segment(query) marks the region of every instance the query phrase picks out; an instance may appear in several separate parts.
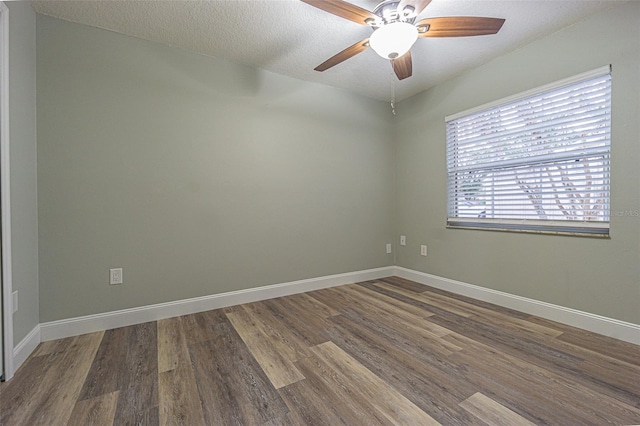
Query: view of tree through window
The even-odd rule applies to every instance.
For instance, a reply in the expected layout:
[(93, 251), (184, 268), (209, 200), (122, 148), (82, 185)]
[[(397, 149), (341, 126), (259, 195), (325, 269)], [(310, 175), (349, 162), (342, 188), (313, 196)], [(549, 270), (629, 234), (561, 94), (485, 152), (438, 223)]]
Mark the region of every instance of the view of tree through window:
[(607, 73), (550, 89), (477, 112), (447, 119), (448, 204), (449, 225), (486, 226), (506, 220), (535, 223), (543, 227), (553, 221), (578, 222), (574, 227), (586, 222), (609, 223), (609, 175), (611, 100), (611, 74)]

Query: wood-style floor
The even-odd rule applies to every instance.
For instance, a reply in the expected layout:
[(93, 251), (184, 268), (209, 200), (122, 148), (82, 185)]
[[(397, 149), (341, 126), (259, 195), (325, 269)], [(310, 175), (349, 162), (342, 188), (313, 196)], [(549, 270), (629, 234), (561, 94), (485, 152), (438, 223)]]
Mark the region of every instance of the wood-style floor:
[(640, 424), (640, 347), (397, 278), (388, 278), (281, 298), (42, 343), (8, 383), (0, 384), (0, 425), (261, 425), (376, 425), (381, 424), (510, 425), (543, 424), (566, 425)]

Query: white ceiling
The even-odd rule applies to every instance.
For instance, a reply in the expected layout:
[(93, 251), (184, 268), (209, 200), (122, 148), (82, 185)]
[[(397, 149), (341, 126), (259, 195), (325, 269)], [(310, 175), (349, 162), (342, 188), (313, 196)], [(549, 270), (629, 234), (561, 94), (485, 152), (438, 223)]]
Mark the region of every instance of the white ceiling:
[[(370, 49), (322, 73), (312, 69), (338, 52), (371, 34), (371, 29), (330, 14), (297, 0), (136, 1), (124, 0), (99, 1), (52, 0), (31, 2), (36, 12), (169, 45), (307, 81), (316, 82), (345, 89), (372, 98), (389, 101), (394, 89), (396, 99), (401, 100), (422, 91), (470, 68), (478, 66), (545, 35), (584, 19), (600, 10), (614, 6), (625, 0), (434, 0), (417, 18), (451, 16), (481, 16), (505, 18), (506, 22), (498, 34), (480, 37), (419, 39), (412, 49), (413, 76), (402, 81), (396, 80), (389, 62)], [(352, 0), (351, 2), (372, 11), (378, 0)]]

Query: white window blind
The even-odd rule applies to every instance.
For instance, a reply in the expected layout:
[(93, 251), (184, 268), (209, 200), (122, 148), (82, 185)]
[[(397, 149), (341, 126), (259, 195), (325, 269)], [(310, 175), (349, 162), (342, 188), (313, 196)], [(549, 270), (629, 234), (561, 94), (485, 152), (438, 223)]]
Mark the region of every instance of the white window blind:
[(609, 223), (609, 170), (611, 115), (611, 79), (610, 66), (589, 73), (585, 76), (561, 82), (465, 113), (447, 118), (448, 226), (541, 232), (608, 235)]

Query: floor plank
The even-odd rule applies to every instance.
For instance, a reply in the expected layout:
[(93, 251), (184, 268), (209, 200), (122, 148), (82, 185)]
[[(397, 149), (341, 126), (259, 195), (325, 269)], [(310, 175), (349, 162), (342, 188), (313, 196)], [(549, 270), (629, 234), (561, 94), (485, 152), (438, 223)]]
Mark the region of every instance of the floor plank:
[[(297, 306), (290, 300), (281, 301), (279, 300), (268, 300), (256, 305), (252, 305), (255, 311), (259, 311), (258, 306), (263, 305), (265, 309), (260, 311), (262, 315), (266, 315), (267, 321), (269, 323), (275, 322), (274, 330), (283, 329), (282, 324), (286, 324), (287, 335), (301, 347), (307, 347), (328, 341), (328, 339), (323, 330), (329, 325), (322, 313), (319, 315), (312, 311), (305, 311), (303, 307)], [(304, 351), (298, 356), (306, 356), (308, 352)], [(314, 298), (310, 300), (317, 302)]]
[(417, 293), (422, 292), (428, 289), (425, 285), (409, 280), (400, 277), (393, 276), (387, 277), (375, 281), (377, 282), (382, 281), (393, 285), (398, 288), (416, 292)]
[(457, 366), (447, 362), (447, 357), (430, 348), (405, 347), (390, 339), (392, 335), (382, 334), (345, 316), (332, 318), (337, 325), (328, 331), (334, 343), (383, 380), (387, 382), (424, 411), (442, 424), (483, 424), (459, 407), (458, 403), (474, 393), (476, 389), (468, 387), (464, 370), (459, 370)]
[[(323, 411), (332, 411), (336, 417), (349, 424), (392, 424), (374, 407), (375, 402), (366, 399), (364, 395), (352, 384), (340, 377), (338, 373), (315, 355), (295, 362), (306, 378), (302, 383), (309, 385), (309, 392), (315, 396), (306, 402), (314, 405), (319, 404)], [(291, 411), (298, 411), (301, 407), (292, 407)], [(322, 416), (322, 411), (318, 414)]]
[(343, 381), (363, 396), (365, 401), (374, 402), (374, 409), (382, 414), (393, 424), (402, 424), (417, 423), (421, 425), (436, 425), (440, 424), (388, 384), (374, 374), (352, 357), (330, 341), (312, 348), (314, 354), (332, 368)]
[(158, 374), (159, 421), (160, 425), (177, 425), (194, 426), (205, 425), (204, 417), (196, 383), (195, 376), (192, 366), (183, 326), (183, 317), (177, 317), (158, 321), (157, 325), (158, 341)]
[(89, 399), (105, 394), (114, 392), (119, 390), (123, 372), (121, 365), (126, 356), (127, 351), (126, 328), (119, 328), (105, 331), (96, 355), (82, 389), (79, 398), (80, 400)]
[(332, 397), (334, 393), (332, 388), (324, 382), (311, 365), (309, 372), (305, 371), (305, 362), (302, 360), (297, 363), (299, 368), (306, 373), (306, 380), (294, 383), (278, 390), (279, 393), (293, 416), (293, 424), (302, 425), (331, 426), (338, 425), (355, 425), (360, 421), (359, 412), (350, 407), (347, 400)]
[(114, 423), (119, 391), (105, 394), (89, 399), (81, 400), (76, 403), (68, 423), (71, 426), (95, 426), (110, 425)]
[(453, 293), (448, 291), (425, 285), (413, 282), (409, 280), (398, 277), (389, 277), (378, 280), (380, 281), (393, 284), (400, 287), (414, 288), (416, 292), (421, 292), (428, 291), (432, 293), (436, 293), (455, 300), (470, 303), (476, 306), (487, 308), (494, 311), (504, 313), (515, 318), (527, 319), (530, 315), (522, 312), (517, 311), (490, 303), (482, 301), (466, 296)]
[(51, 354), (36, 356), (30, 356), (18, 370), (9, 382), (0, 382), (0, 425), (4, 425), (17, 424), (16, 419), (23, 415), (28, 415), (34, 408), (37, 403), (36, 392), (43, 382), (46, 373), (53, 367), (58, 359)]
[(272, 338), (263, 328), (260, 320), (247, 311), (237, 311), (239, 312), (226, 314), (231, 323), (267, 376), (276, 389), (280, 388), (303, 379), (304, 377), (293, 364), (293, 360), (286, 357), (279, 349), (280, 345), (277, 339)]
[(38, 386), (34, 388), (33, 394), (29, 396), (28, 404), (29, 408), (13, 412), (14, 415), (1, 424), (12, 425), (39, 425), (66, 424), (71, 416), (75, 404), (78, 399), (80, 392), (103, 335), (103, 333), (99, 332), (76, 337), (68, 340), (68, 345), (61, 351), (52, 354), (47, 360), (50, 366), (40, 380), (48, 386)]
[[(346, 292), (355, 296), (356, 297), (365, 301), (370, 305), (374, 305), (377, 311), (384, 311), (389, 312), (393, 315), (398, 316), (402, 313), (407, 313), (414, 316), (419, 319), (433, 315), (433, 313), (424, 309), (415, 306), (372, 290), (366, 287), (357, 285), (349, 285), (340, 287), (340, 292)], [(406, 319), (412, 319), (410, 317)]]
[(318, 301), (306, 293), (302, 293), (280, 298), (277, 299), (278, 303), (287, 306), (294, 307), (298, 310), (306, 312), (318, 318), (328, 318), (339, 314), (339, 312), (329, 306)]
[[(378, 282), (374, 281), (370, 283), (377, 288), (386, 290), (412, 299), (417, 301), (421, 301), (438, 307), (446, 310), (454, 314), (464, 317), (468, 317), (478, 313), (474, 310), (470, 310), (465, 307), (461, 307), (455, 300), (426, 291), (417, 292), (394, 286), (383, 281)], [(439, 300), (436, 296), (443, 298)]]
[(227, 424), (258, 424), (283, 416), (288, 410), (279, 395), (246, 346), (229, 321), (216, 323), (211, 329), (211, 339), (190, 346), (189, 348), (206, 424), (210, 425)]
[(116, 421), (125, 424), (136, 424), (155, 425), (159, 424), (158, 399), (158, 365), (157, 342), (157, 325), (152, 322), (126, 327), (126, 357), (119, 367), (122, 371), (119, 384), (120, 391), (116, 411)]
[(201, 343), (212, 339), (215, 334), (213, 330), (217, 324), (228, 321), (222, 310), (216, 310), (214, 311), (206, 311), (181, 317), (183, 329), (187, 345), (190, 346), (197, 343)]
[(205, 425), (204, 416), (196, 383), (195, 376), (190, 364), (159, 373), (158, 393), (159, 395), (159, 423), (164, 426), (173, 425), (196, 426)]
[(533, 426), (534, 424), (521, 416), (478, 392), (459, 404), (465, 409), (489, 425), (502, 426), (510, 426), (514, 425), (527, 426)]
[[(543, 368), (526, 359), (508, 354), (489, 346), (459, 335), (452, 335), (445, 338), (455, 340), (456, 344), (467, 347), (450, 358), (458, 364), (465, 367), (469, 373), (467, 379), (493, 399), (497, 397), (499, 402), (526, 417), (537, 416), (543, 423), (558, 424), (578, 423), (583, 424), (604, 424), (608, 421), (618, 424), (629, 424), (640, 418), (640, 410), (581, 384), (579, 380), (569, 381), (563, 379), (563, 375), (553, 369)], [(544, 411), (536, 413), (538, 406), (547, 407)]]
[(158, 363), (158, 371), (161, 373), (189, 366), (190, 362), (186, 338), (182, 325), (182, 317), (176, 317), (174, 318), (164, 319), (157, 322)]
[[(315, 298), (325, 303), (329, 303), (333, 300), (341, 300), (339, 309), (340, 313), (349, 310), (357, 311), (366, 314), (373, 312), (384, 321), (402, 322), (410, 324), (415, 323), (419, 323), (425, 326), (429, 325), (429, 321), (423, 321), (424, 318), (433, 314), (428, 311), (409, 304), (404, 304), (411, 309), (399, 309), (391, 303), (387, 302), (382, 294), (377, 300), (368, 293), (366, 288), (361, 291), (349, 286), (345, 286), (338, 289), (334, 288), (326, 289), (319, 292), (315, 292), (310, 295)], [(396, 303), (402, 303), (401, 301), (395, 300)]]

